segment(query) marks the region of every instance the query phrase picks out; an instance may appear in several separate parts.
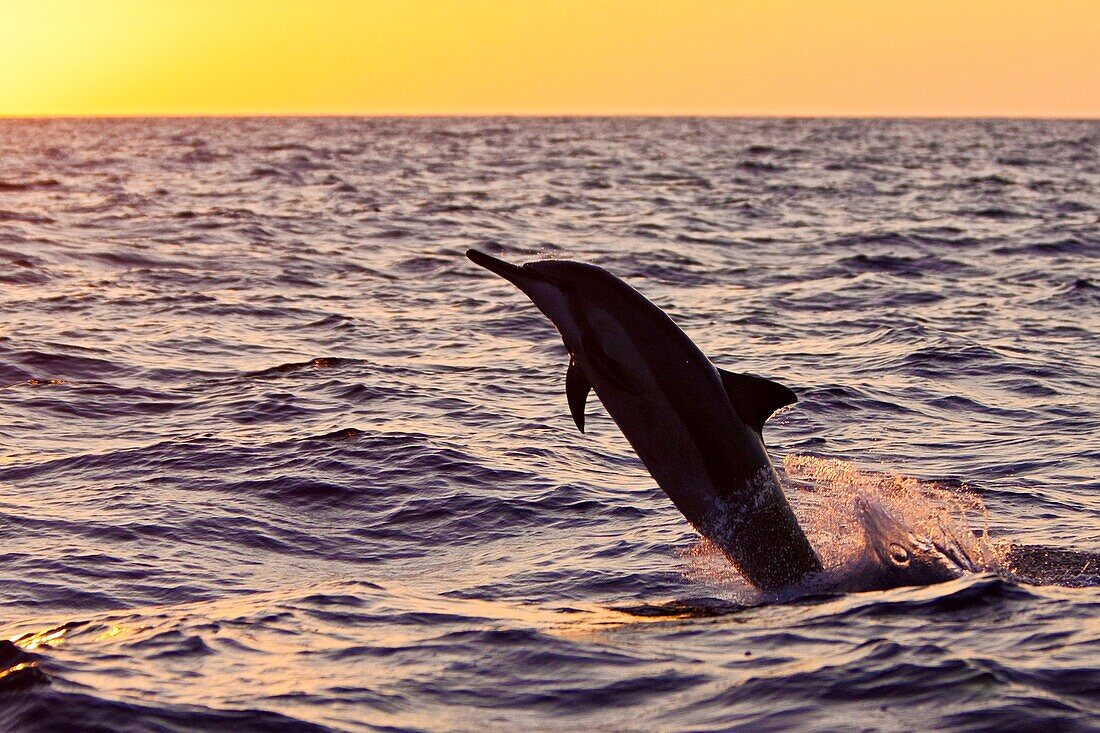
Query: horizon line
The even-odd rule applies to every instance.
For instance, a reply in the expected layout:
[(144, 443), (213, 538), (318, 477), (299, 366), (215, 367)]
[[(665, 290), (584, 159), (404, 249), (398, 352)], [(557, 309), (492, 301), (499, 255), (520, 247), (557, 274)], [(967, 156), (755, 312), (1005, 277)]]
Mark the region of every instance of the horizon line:
[(1100, 122), (1100, 116), (984, 114), (850, 114), (760, 113), (490, 113), (438, 113), (394, 112), (372, 113), (302, 113), (292, 112), (158, 113), (63, 114), (0, 114), (0, 121), (35, 120), (110, 120), (175, 119), (503, 119), (717, 119), (880, 120), (948, 121), (952, 120), (995, 121), (1055, 121)]

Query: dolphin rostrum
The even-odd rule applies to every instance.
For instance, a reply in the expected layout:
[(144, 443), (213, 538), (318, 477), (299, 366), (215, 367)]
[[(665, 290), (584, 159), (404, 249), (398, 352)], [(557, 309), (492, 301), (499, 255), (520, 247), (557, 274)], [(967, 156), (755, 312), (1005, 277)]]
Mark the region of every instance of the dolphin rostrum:
[(509, 281), (523, 291), (559, 330), (570, 357), (566, 378), (567, 401), (574, 420), (583, 433), (586, 396), (593, 389), (657, 483), (698, 531), (714, 543), (752, 584), (768, 593), (778, 591), (821, 571), (822, 565), (803, 532), (785, 496), (761, 438), (764, 423), (774, 411), (797, 400), (792, 390), (764, 378), (718, 369), (663, 311), (613, 274), (590, 264), (559, 260), (535, 261), (519, 267), (473, 249), (466, 251), (472, 261)]

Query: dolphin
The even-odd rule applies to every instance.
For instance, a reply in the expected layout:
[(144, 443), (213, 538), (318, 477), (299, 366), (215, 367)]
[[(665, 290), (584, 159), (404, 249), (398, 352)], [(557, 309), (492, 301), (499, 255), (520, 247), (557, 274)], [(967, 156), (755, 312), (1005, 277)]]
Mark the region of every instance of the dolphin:
[(764, 592), (777, 592), (822, 571), (822, 564), (807, 539), (784, 494), (762, 439), (763, 424), (776, 410), (798, 400), (791, 389), (765, 378), (717, 369), (668, 315), (623, 281), (602, 268), (584, 263), (562, 260), (534, 261), (520, 267), (470, 248), (468, 259), (511, 282), (529, 297), (559, 331), (570, 357), (565, 381), (569, 409), (578, 428), (584, 432), (586, 399), (593, 390), (655, 480), (692, 525), (719, 548), (748, 581)]
[(948, 581), (979, 569), (963, 547), (948, 534), (942, 531), (917, 531), (905, 525), (870, 497), (858, 496), (855, 502), (858, 517), (864, 533), (864, 545), (862, 551), (851, 563), (844, 575), (822, 584), (825, 591), (872, 591), (912, 585), (929, 585)]

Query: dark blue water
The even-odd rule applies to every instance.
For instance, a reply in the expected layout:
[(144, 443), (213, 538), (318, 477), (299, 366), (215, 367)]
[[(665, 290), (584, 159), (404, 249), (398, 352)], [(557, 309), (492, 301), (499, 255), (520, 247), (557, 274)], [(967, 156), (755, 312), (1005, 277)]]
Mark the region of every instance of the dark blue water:
[[(617, 730), (1089, 730), (1100, 724), (1100, 122), (717, 120), (224, 120), (0, 121), (0, 639), (0, 716), (2, 730)], [(461, 256), (471, 246), (519, 261), (562, 256), (606, 266), (665, 309), (720, 366), (768, 376), (797, 390), (800, 403), (770, 421), (765, 436), (800, 519), (823, 555), (844, 555), (852, 540), (845, 519), (856, 495), (882, 495), (914, 524), (943, 515), (982, 546), (984, 570), (942, 585), (764, 603), (707, 547), (657, 487), (594, 399), (585, 436), (575, 430), (564, 397), (565, 353), (553, 327), (518, 291)]]

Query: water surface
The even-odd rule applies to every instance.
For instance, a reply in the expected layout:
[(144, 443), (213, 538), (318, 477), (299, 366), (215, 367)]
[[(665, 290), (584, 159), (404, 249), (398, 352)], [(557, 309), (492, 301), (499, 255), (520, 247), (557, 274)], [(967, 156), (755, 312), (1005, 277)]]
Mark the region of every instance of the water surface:
[[(0, 638), (0, 727), (22, 730), (477, 730), (1094, 729), (1100, 725), (1100, 580), (1089, 558), (1100, 550), (1100, 124), (1091, 122), (720, 120), (230, 120), (0, 121)], [(721, 367), (768, 376), (797, 390), (799, 404), (771, 420), (764, 434), (802, 518), (826, 542), (845, 538), (811, 509), (824, 480), (838, 503), (887, 484), (978, 501), (993, 541), (1027, 546), (1022, 573), (1007, 564), (942, 585), (756, 605), (722, 560), (706, 548), (653, 482), (595, 399), (589, 402), (588, 435), (577, 433), (565, 404), (565, 351), (549, 323), (518, 291), (461, 256), (471, 246), (519, 261), (552, 256), (586, 260), (609, 268), (665, 309)]]

